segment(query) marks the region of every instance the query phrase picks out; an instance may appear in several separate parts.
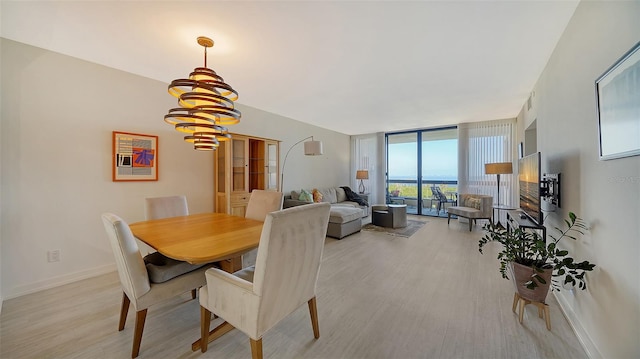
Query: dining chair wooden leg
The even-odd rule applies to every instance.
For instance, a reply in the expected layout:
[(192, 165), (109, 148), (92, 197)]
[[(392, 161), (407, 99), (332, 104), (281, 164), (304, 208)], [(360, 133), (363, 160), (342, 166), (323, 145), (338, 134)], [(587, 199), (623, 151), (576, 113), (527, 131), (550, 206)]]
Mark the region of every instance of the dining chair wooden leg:
[(196, 299), (197, 293), (197, 289), (193, 289), (191, 292), (192, 299)]
[(126, 294), (123, 291), (123, 295), (121, 309), (118, 330), (121, 331), (124, 329), (128, 312), (130, 301)]
[(261, 359), (263, 358), (262, 347), (262, 338), (255, 340), (251, 338), (250, 339), (251, 349), (252, 355), (252, 359)]
[(211, 312), (203, 306), (200, 306), (201, 318), (201, 334), (200, 347), (202, 353), (206, 352), (208, 348), (209, 338), (209, 332), (211, 317)]
[(315, 338), (318, 339), (320, 335), (319, 330), (318, 317), (317, 312), (317, 308), (316, 297), (312, 297), (308, 302), (308, 305), (312, 324), (314, 335)]
[(132, 353), (132, 358), (136, 358), (139, 354), (141, 344), (141, 340), (143, 333), (145, 321), (146, 319), (147, 309), (143, 309), (136, 313), (136, 322), (134, 331), (134, 335)]

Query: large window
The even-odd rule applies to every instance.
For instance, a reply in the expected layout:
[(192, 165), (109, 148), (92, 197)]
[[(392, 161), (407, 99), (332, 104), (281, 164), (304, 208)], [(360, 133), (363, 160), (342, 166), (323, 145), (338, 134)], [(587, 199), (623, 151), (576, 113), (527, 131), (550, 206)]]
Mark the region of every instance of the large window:
[[(456, 204), (457, 198), (458, 144), (456, 127), (444, 129), (413, 131), (386, 135), (387, 149), (387, 203), (407, 204), (407, 213), (440, 216), (446, 216), (446, 207)], [(445, 196), (438, 195), (438, 191)]]

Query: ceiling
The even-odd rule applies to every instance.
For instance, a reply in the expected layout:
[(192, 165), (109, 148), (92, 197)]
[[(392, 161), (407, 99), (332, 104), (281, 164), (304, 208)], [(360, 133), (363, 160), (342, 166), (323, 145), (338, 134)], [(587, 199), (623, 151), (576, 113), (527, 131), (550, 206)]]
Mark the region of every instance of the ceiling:
[[(1, 1), (0, 5), (2, 37), (65, 54), (168, 83), (177, 78), (184, 78), (196, 67), (203, 66), (203, 48), (196, 43), (196, 36), (208, 36), (217, 43), (208, 52), (208, 65), (240, 94), (239, 103), (350, 135), (442, 126), (460, 123), (516, 117), (540, 75), (579, 1), (301, 1), (85, 1)], [(246, 122), (260, 119), (242, 118)]]

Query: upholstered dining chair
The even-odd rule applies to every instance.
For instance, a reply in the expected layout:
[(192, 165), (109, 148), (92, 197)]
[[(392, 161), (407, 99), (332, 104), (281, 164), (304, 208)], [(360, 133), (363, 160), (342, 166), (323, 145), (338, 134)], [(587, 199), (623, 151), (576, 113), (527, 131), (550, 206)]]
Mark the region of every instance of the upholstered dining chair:
[[(268, 213), (280, 210), (282, 207), (284, 197), (282, 192), (260, 190), (254, 189), (251, 194), (244, 217), (264, 222), (265, 218)], [(254, 249), (242, 255), (242, 267), (245, 268), (254, 265), (257, 257), (257, 249)]]
[(282, 209), (283, 197), (283, 192), (270, 191), (254, 189), (251, 193), (245, 214), (245, 218), (256, 219), (254, 220), (264, 221), (267, 214)]
[[(206, 282), (204, 273), (208, 266), (201, 267), (191, 271), (187, 263), (165, 267), (170, 272), (168, 276), (158, 276), (162, 282), (155, 283), (151, 281), (137, 243), (127, 223), (115, 214), (107, 213), (102, 215), (102, 220), (110, 242), (115, 258), (118, 273), (123, 293), (118, 330), (122, 331), (125, 325), (129, 307), (131, 303), (136, 313), (136, 319), (132, 350), (132, 358), (138, 357), (147, 311), (150, 306), (204, 285)], [(177, 276), (172, 276), (180, 273), (185, 273)]]
[[(185, 216), (189, 215), (188, 205), (187, 200), (185, 195), (173, 195), (175, 196), (152, 197), (145, 198), (145, 219), (148, 220), (160, 219), (179, 216)], [(155, 252), (149, 254), (143, 258), (146, 263), (150, 263), (153, 265), (164, 265), (172, 260), (159, 253)], [(197, 294), (197, 287), (191, 291), (192, 299), (195, 299)]]
[(164, 218), (189, 215), (188, 206), (186, 196), (182, 195), (175, 196), (169, 196), (161, 197), (145, 198), (145, 216), (146, 220), (160, 219)]
[(200, 347), (202, 352), (207, 352), (210, 330), (211, 312), (226, 321), (211, 333), (226, 327), (235, 327), (249, 336), (253, 358), (262, 358), (262, 338), (265, 333), (306, 302), (308, 304), (314, 337), (319, 339), (319, 329), (316, 302), (316, 287), (328, 224), (330, 208), (329, 203), (316, 203), (302, 206), (298, 206), (267, 214), (261, 235), (256, 265), (231, 274), (215, 268), (208, 269), (206, 273), (207, 285), (200, 289), (201, 321), (201, 332)]

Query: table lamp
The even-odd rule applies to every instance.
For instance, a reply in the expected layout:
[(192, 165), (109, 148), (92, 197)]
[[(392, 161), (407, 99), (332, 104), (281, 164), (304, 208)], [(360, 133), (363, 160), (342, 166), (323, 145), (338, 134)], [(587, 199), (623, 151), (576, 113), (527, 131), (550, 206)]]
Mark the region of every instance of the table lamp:
[(356, 175), (356, 179), (358, 179), (360, 180), (359, 191), (360, 194), (364, 194), (365, 192), (365, 187), (362, 180), (370, 178), (368, 176), (368, 170), (357, 170)]

